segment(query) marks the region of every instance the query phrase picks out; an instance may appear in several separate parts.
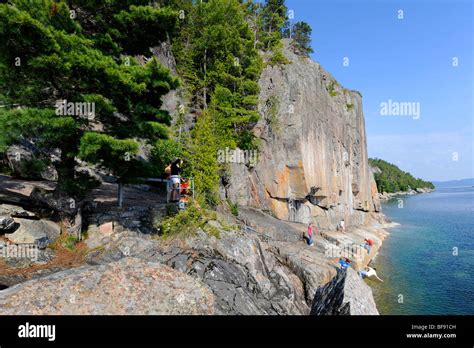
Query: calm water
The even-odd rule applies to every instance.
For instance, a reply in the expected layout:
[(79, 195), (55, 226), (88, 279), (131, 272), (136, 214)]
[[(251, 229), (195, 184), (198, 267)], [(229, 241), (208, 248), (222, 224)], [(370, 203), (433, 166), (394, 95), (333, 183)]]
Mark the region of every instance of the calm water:
[[(400, 223), (398, 227), (391, 229), (390, 233), (373, 263), (384, 282), (370, 281), (379, 312), (385, 314), (474, 314), (474, 188), (451, 188), (439, 189), (433, 193), (403, 197), (403, 208), (398, 207), (399, 202), (394, 198), (383, 206), (384, 212), (390, 220)], [(400, 295), (403, 295), (403, 303), (399, 303)], [(454, 256), (456, 248), (459, 254)]]

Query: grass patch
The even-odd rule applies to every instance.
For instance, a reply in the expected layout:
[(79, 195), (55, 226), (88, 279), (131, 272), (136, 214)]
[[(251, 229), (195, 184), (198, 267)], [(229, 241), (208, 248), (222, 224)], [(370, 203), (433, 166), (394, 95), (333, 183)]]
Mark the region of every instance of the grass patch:
[(77, 246), (80, 241), (75, 237), (66, 233), (62, 233), (55, 242), (50, 245), (49, 248), (55, 251), (59, 251), (62, 249), (64, 249), (71, 252), (76, 250)]
[(230, 211), (234, 216), (238, 216), (239, 212), (238, 211), (238, 207), (239, 209), (238, 203), (234, 203), (229, 200), (227, 200), (228, 206), (229, 204)]
[(337, 95), (338, 94), (336, 90), (336, 86), (338, 86), (338, 84), (335, 80), (331, 80), (327, 88), (328, 91), (330, 96), (333, 97)]

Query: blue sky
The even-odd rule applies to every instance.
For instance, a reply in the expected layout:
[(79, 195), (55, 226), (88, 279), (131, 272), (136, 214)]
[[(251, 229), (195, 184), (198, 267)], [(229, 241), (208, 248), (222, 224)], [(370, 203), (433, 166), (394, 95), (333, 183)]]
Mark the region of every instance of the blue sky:
[[(346, 88), (358, 90), (362, 93), (366, 123), (369, 156), (382, 158), (419, 177), (430, 180), (447, 180), (474, 177), (473, 156), (473, 101), (474, 97), (473, 72), (473, 6), (470, 0), (286, 0), (287, 7), (295, 13), (295, 21), (304, 20), (313, 28), (312, 45), (315, 52), (312, 56)], [(417, 119), (409, 116), (382, 116), (380, 103), (389, 101), (419, 103), (421, 116)], [(349, 66), (342, 65), (344, 57), (349, 58)], [(458, 67), (453, 66), (453, 57), (457, 57)], [(403, 19), (398, 19), (399, 10), (403, 10)]]

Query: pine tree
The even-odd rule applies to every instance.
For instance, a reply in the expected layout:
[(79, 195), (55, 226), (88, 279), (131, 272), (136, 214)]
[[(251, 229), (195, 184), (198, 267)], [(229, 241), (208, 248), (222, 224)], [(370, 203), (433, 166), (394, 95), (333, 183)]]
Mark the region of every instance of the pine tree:
[(267, 0), (262, 9), (262, 30), (265, 34), (263, 40), (264, 49), (270, 49), (279, 42), (282, 38), (286, 27), (288, 22), (287, 12), (287, 8), (284, 0)]
[(212, 0), (196, 4), (187, 18), (187, 23), (182, 29), (181, 36), (176, 38), (173, 43), (178, 63), (178, 69), (192, 90), (191, 94), (195, 96), (194, 102), (203, 109), (212, 108), (217, 114), (216, 118), (218, 134), (223, 134), (220, 140), (225, 141), (228, 146), (234, 147), (240, 143), (240, 138), (250, 127), (256, 123), (259, 117), (257, 110), (258, 80), (262, 68), (261, 60), (255, 47), (255, 36), (246, 20), (245, 6), (241, 4), (236, 0)]
[(311, 36), (312, 30), (309, 24), (305, 22), (301, 21), (296, 23), (291, 27), (291, 31), (292, 45), (295, 49), (298, 54), (305, 56), (309, 56), (309, 54), (314, 52), (311, 46)]
[[(161, 96), (178, 86), (178, 81), (153, 58), (141, 66), (133, 56), (139, 54), (150, 56), (149, 48), (167, 38), (176, 28), (177, 12), (167, 8), (159, 8), (148, 5), (149, 1), (129, 1), (111, 0), (102, 5), (92, 0), (59, 1), (47, 0), (14, 0), (0, 6), (0, 86), (4, 107), (0, 109), (0, 125), (2, 129), (0, 144), (11, 144), (23, 139), (29, 140), (46, 153), (59, 150), (60, 158), (53, 163), (58, 172), (57, 196), (64, 194), (79, 194), (79, 188), (83, 186), (75, 169), (78, 157), (101, 165), (120, 177), (121, 183), (130, 182), (144, 173), (146, 167), (137, 156), (142, 141), (151, 144), (159, 139), (167, 139), (170, 116), (161, 109)], [(94, 113), (83, 114), (77, 105), (94, 105)], [(59, 101), (65, 101), (66, 108), (61, 108)]]

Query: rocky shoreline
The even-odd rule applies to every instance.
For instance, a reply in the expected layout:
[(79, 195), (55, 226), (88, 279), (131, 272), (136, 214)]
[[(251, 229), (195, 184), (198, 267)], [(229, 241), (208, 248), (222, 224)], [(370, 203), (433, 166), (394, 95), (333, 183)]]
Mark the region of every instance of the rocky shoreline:
[[(97, 211), (84, 218), (89, 225), (87, 238), (83, 242), (87, 248), (82, 264), (62, 267), (50, 263), (56, 251), (41, 244), (40, 259), (29, 264), (7, 260), (8, 269), (17, 269), (20, 274), (5, 273), (5, 263), (0, 270), (0, 283), (8, 287), (0, 292), (1, 314), (173, 314), (273, 314), (286, 315), (329, 314), (378, 315), (371, 288), (355, 273), (373, 259), (388, 233), (385, 229), (389, 227), (382, 214), (372, 214), (371, 221), (364, 226), (350, 227), (346, 233), (333, 230), (324, 230), (314, 238), (315, 246), (309, 247), (302, 239), (307, 225), (279, 220), (254, 208), (241, 208), (238, 219), (226, 213), (220, 213), (218, 220), (208, 222), (219, 231), (219, 237), (211, 236), (200, 230), (191, 238), (166, 241), (138, 230), (133, 232), (118, 216), (128, 216), (131, 222), (143, 220), (146, 210), (124, 208), (121, 214), (107, 214)], [(338, 271), (339, 256), (349, 257), (354, 262), (348, 271)], [(0, 205), (4, 211), (35, 214), (20, 207)], [(375, 241), (370, 255), (361, 246), (366, 237)], [(149, 290), (156, 287), (162, 276), (172, 283), (164, 283), (158, 288), (166, 292)], [(44, 266), (26, 276), (22, 275), (23, 270), (40, 265)], [(254, 221), (251, 225), (242, 225), (242, 221)], [(43, 223), (43, 219), (37, 219), (35, 223)], [(104, 292), (115, 296), (102, 296)]]
[(378, 194), (379, 199), (383, 201), (386, 201), (393, 198), (401, 196), (407, 196), (426, 193), (430, 193), (436, 190), (429, 188), (415, 188), (417, 189), (412, 189), (408, 191), (402, 191), (391, 193), (384, 192)]

